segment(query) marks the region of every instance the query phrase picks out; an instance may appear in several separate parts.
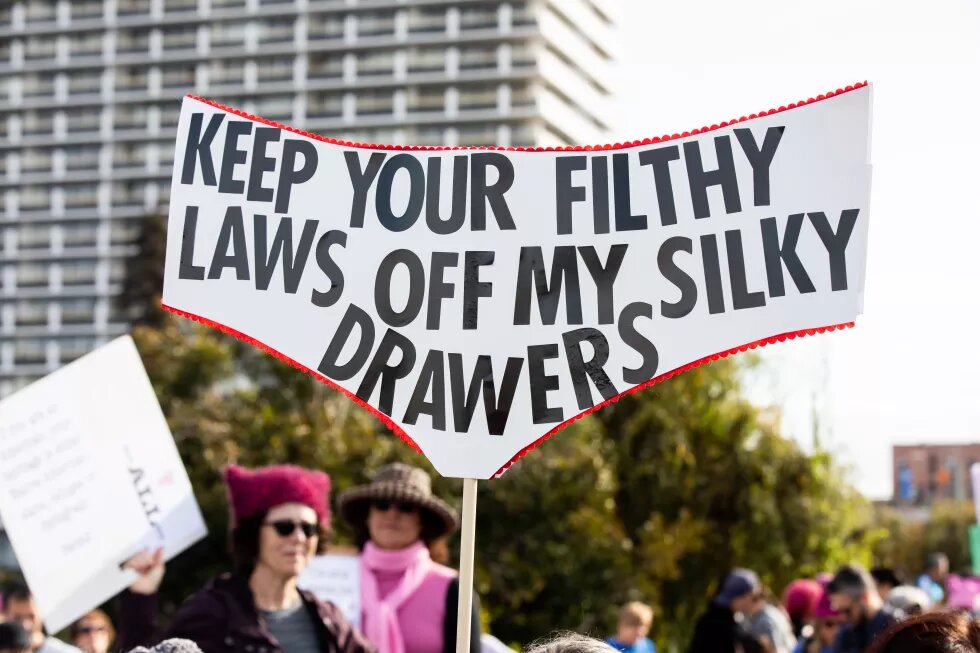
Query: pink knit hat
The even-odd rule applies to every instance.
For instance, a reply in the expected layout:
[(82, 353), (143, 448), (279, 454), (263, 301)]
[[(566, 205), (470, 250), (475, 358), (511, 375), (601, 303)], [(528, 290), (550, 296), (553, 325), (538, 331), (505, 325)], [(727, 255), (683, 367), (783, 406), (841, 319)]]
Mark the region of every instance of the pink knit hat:
[(330, 480), (326, 473), (291, 465), (277, 465), (250, 470), (230, 464), (225, 470), (225, 478), (229, 492), (233, 524), (237, 525), (241, 519), (260, 515), (277, 506), (288, 503), (300, 503), (308, 506), (315, 511), (321, 524), (328, 524), (330, 520), (329, 500)]
[(841, 614), (831, 607), (829, 592), (825, 583), (814, 613), (814, 617), (818, 619), (825, 619), (838, 616)]
[(789, 615), (799, 618), (806, 619), (813, 615), (822, 594), (822, 588), (819, 582), (809, 579), (797, 579), (789, 584), (783, 592), (783, 605)]

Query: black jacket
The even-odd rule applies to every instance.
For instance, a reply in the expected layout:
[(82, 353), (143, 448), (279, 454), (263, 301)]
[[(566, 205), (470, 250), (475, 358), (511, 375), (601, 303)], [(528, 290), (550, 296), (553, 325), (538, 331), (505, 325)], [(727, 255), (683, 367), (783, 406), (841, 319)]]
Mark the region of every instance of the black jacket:
[(688, 653), (734, 653), (741, 649), (738, 645), (740, 631), (734, 618), (734, 614), (729, 608), (711, 603), (707, 609), (697, 621), (691, 643), (688, 649)]
[[(211, 581), (199, 592), (184, 603), (169, 628), (161, 632), (157, 624), (157, 595), (143, 595), (125, 591), (120, 597), (118, 650), (128, 651), (137, 646), (151, 645), (163, 639), (180, 638), (195, 641), (205, 653), (228, 653), (240, 651), (247, 653), (282, 653), (281, 647), (269, 631), (254, 605), (254, 599), (246, 578), (239, 575), (225, 574)], [(375, 647), (355, 628), (345, 618), (338, 607), (331, 603), (319, 600), (310, 593), (300, 591), (302, 601), (313, 619), (320, 642), (320, 650), (332, 653), (375, 653)]]

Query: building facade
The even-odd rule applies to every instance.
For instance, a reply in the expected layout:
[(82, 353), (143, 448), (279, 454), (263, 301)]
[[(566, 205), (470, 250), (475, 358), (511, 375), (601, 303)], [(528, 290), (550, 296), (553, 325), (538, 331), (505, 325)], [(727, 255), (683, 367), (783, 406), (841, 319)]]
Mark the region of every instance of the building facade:
[(613, 0), (25, 0), (0, 3), (0, 211), (0, 397), (129, 329), (115, 302), (142, 218), (166, 211), (180, 98), (189, 91), (273, 120), (331, 136), (367, 142), (463, 145), (543, 145), (602, 142), (608, 129), (609, 67), (613, 57)]
[(937, 500), (948, 499), (963, 500), (973, 497), (970, 468), (973, 463), (980, 462), (980, 444), (952, 444), (948, 445), (893, 445), (893, 480), (894, 484), (893, 503), (906, 506), (929, 506)]

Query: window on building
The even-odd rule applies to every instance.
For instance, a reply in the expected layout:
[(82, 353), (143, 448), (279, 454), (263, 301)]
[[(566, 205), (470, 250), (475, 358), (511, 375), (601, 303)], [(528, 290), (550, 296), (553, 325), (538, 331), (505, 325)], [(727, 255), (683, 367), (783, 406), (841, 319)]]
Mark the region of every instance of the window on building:
[(411, 112), (445, 112), (445, 90), (441, 87), (416, 87), (409, 90), (407, 97), (407, 109)]
[(460, 27), (461, 31), (492, 29), (496, 29), (498, 25), (498, 9), (499, 5), (496, 3), (479, 3), (481, 4), (465, 5), (460, 9)]
[(94, 248), (97, 244), (97, 237), (98, 223), (95, 221), (80, 221), (67, 223), (63, 225), (63, 244), (66, 249), (73, 249)]
[(341, 56), (319, 53), (314, 53), (310, 55), (307, 75), (308, 79), (340, 79), (343, 75), (343, 62)]
[(218, 59), (212, 61), (209, 65), (209, 85), (214, 86), (230, 85), (241, 86), (244, 82), (244, 61), (240, 60), (224, 60)]
[(142, 218), (136, 218), (132, 219), (122, 219), (110, 221), (110, 244), (114, 247), (123, 246), (132, 244), (138, 239), (141, 229), (141, 222)]
[(459, 134), (458, 144), (462, 146), (479, 146), (492, 145), (496, 143), (496, 130), (493, 126), (473, 125), (466, 125), (458, 128)]
[(122, 171), (145, 168), (146, 164), (147, 148), (146, 144), (140, 143), (118, 143), (113, 148), (112, 159), (113, 169)]
[(163, 4), (165, 14), (174, 14), (197, 11), (198, 0), (164, 0)]
[(446, 9), (443, 7), (426, 7), (413, 9), (409, 14), (408, 25), (408, 30), (410, 35), (445, 32), (447, 28), (446, 13)]
[(47, 267), (44, 264), (36, 262), (21, 262), (17, 267), (17, 271), (16, 275), (18, 288), (25, 288), (47, 286), (49, 280)]
[(69, 90), (70, 96), (75, 96), (89, 94), (97, 94), (101, 92), (102, 71), (97, 70), (81, 71), (74, 71), (68, 76)]
[(444, 48), (414, 48), (409, 51), (408, 56), (408, 72), (411, 74), (430, 73), (441, 73), (445, 71), (446, 64)]
[(117, 69), (115, 83), (115, 89), (122, 92), (135, 91), (146, 91), (148, 86), (148, 75), (144, 66), (125, 66)]
[(257, 78), (259, 83), (291, 82), (293, 78), (293, 73), (294, 61), (293, 57), (271, 57), (260, 60), (257, 67)]
[(337, 118), (342, 115), (342, 99), (339, 94), (317, 93), (311, 93), (309, 97), (307, 109), (307, 119), (320, 119)]
[(21, 189), (19, 200), (21, 210), (29, 211), (50, 210), (50, 193), (47, 187), (35, 186), (26, 186)]
[(116, 50), (118, 54), (144, 54), (148, 53), (150, 45), (150, 29), (130, 29), (128, 30), (120, 30), (117, 37)]
[(294, 37), (295, 21), (293, 18), (278, 18), (259, 21), (255, 23), (259, 44), (280, 44), (292, 42)]
[(119, 0), (117, 7), (117, 15), (124, 17), (138, 15), (144, 15), (149, 14), (151, 6), (151, 0)]
[(23, 91), (24, 97), (33, 99), (50, 98), (54, 96), (55, 90), (56, 77), (54, 72), (46, 72), (24, 76)]
[(79, 34), (75, 34), (70, 37), (69, 44), (69, 48), (72, 58), (75, 59), (88, 57), (97, 58), (102, 56), (103, 48), (103, 32), (84, 32)]
[(26, 224), (20, 226), (17, 230), (18, 250), (45, 250), (50, 248), (50, 240), (51, 230), (49, 225), (43, 224)]
[(97, 169), (99, 164), (100, 150), (100, 145), (83, 145), (81, 146), (70, 146), (64, 148), (66, 170), (73, 171)]
[(91, 324), (94, 322), (95, 310), (95, 299), (78, 298), (63, 301), (60, 303), (61, 309), (61, 323), (64, 325), (70, 325)]
[(144, 105), (132, 105), (124, 106), (120, 105), (116, 107), (113, 118), (114, 122), (113, 126), (116, 131), (134, 130), (145, 131), (148, 129), (149, 117), (148, 107)]
[(464, 85), (459, 87), (459, 108), (461, 111), (472, 110), (480, 110), (495, 109), (497, 106), (497, 90), (496, 85), (472, 84), (470, 85)]
[(181, 64), (179, 65), (163, 67), (161, 70), (161, 84), (164, 89), (178, 89), (182, 91), (190, 91), (194, 89), (196, 68), (194, 64)]
[(46, 302), (37, 300), (22, 300), (17, 302), (15, 309), (15, 325), (18, 327), (33, 327), (46, 325), (48, 321), (48, 311)]
[(86, 107), (74, 109), (66, 113), (68, 133), (74, 135), (83, 133), (98, 132), (101, 127), (101, 109), (98, 107)]
[(357, 70), (358, 76), (388, 76), (393, 75), (394, 58), (391, 52), (383, 51), (381, 52), (364, 52), (358, 55)]
[(71, 18), (73, 21), (80, 20), (98, 19), (104, 17), (103, 4), (103, 0), (74, 0), (70, 4)]
[(162, 34), (163, 50), (166, 52), (192, 51), (196, 49), (197, 45), (197, 26), (178, 26), (165, 29)]
[(54, 122), (54, 112), (46, 110), (40, 110), (36, 111), (29, 111), (23, 116), (22, 130), (24, 137), (45, 136), (50, 136), (53, 134)]
[(393, 102), (393, 96), (391, 92), (379, 91), (370, 91), (357, 94), (356, 109), (357, 116), (380, 115), (391, 115), (394, 109)]
[(495, 46), (476, 46), (462, 49), (460, 56), (460, 71), (495, 69), (497, 66), (497, 51)]
[(210, 42), (211, 49), (234, 48), (240, 48), (244, 47), (245, 34), (247, 22), (219, 22), (212, 27)]
[(88, 353), (96, 348), (96, 340), (88, 338), (63, 338), (59, 340), (59, 354), (61, 363), (68, 363), (73, 361)]
[(369, 38), (374, 37), (393, 36), (395, 27), (394, 12), (369, 12), (358, 15), (357, 24), (357, 33), (359, 37), (364, 37)]
[(50, 172), (52, 167), (52, 161), (51, 150), (30, 148), (22, 151), (20, 166), (21, 172), (27, 174), (46, 172)]
[(27, 22), (30, 26), (53, 22), (57, 19), (57, 4), (48, 0), (29, 0), (26, 4), (26, 18)]
[(29, 339), (19, 339), (15, 341), (14, 352), (14, 361), (15, 365), (43, 365), (46, 361), (46, 349), (45, 342), (41, 340)]
[(344, 22), (342, 18), (336, 14), (313, 14), (310, 18), (308, 24), (308, 39), (312, 41), (340, 39), (344, 37)]
[(255, 113), (260, 116), (281, 122), (285, 121), (287, 122), (292, 120), (293, 110), (292, 96), (287, 94), (281, 95), (258, 98), (255, 101)]
[(73, 261), (62, 263), (62, 283), (66, 286), (90, 286), (95, 284), (96, 276), (96, 262), (92, 260), (84, 261)]
[(71, 209), (96, 207), (98, 199), (98, 184), (71, 184), (63, 187), (64, 199), (65, 207)]

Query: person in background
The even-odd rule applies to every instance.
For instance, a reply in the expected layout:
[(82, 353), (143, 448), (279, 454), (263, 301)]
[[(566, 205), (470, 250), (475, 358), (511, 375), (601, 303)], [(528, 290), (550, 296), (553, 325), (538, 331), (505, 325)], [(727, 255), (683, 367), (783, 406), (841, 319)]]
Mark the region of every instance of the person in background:
[(608, 644), (622, 653), (656, 653), (656, 647), (647, 636), (652, 625), (653, 617), (653, 611), (650, 606), (637, 601), (633, 601), (623, 606), (619, 611), (616, 635), (607, 640)]
[(73, 644), (85, 653), (108, 653), (115, 638), (115, 631), (107, 613), (97, 609), (87, 613), (73, 623), (69, 628), (69, 635)]
[(946, 555), (942, 553), (934, 553), (927, 556), (924, 572), (918, 577), (916, 585), (927, 593), (933, 605), (938, 605), (942, 603), (945, 597), (944, 584), (949, 571), (949, 561)]
[[(362, 624), (369, 640), (377, 646), (380, 653), (455, 653), (459, 589), (459, 580), (455, 571), (432, 560), (428, 546), (456, 530), (458, 521), (455, 511), (431, 492), (431, 478), (423, 469), (394, 462), (377, 470), (370, 484), (354, 487), (342, 493), (338, 499), (340, 515), (351, 525), (360, 550)], [(474, 595), (469, 651), (479, 653), (481, 638), (478, 603)]]
[(196, 643), (189, 640), (181, 639), (170, 639), (162, 642), (151, 648), (138, 647), (127, 653), (203, 653), (200, 648)]
[(827, 583), (824, 583), (821, 588), (821, 594), (813, 613), (813, 627), (811, 632), (803, 638), (799, 640), (794, 653), (832, 653), (833, 645), (838, 633), (843, 618), (841, 614), (832, 608), (830, 601), (830, 597), (826, 587)]
[(697, 620), (688, 653), (734, 653), (745, 648), (740, 642), (744, 635), (736, 620), (736, 614), (745, 613), (749, 610), (761, 588), (758, 577), (753, 571), (746, 569), (734, 569), (723, 580), (718, 590), (705, 611)]
[(818, 581), (811, 579), (796, 579), (785, 588), (782, 598), (782, 605), (788, 616), (792, 625), (794, 637), (798, 639), (806, 635), (804, 631), (814, 618), (814, 614), (823, 592), (823, 587)]
[(980, 653), (980, 622), (966, 614), (955, 612), (932, 612), (907, 619), (893, 626), (879, 637), (871, 649), (869, 653)]
[(31, 636), (31, 649), (36, 653), (80, 653), (78, 649), (47, 635), (43, 622), (36, 603), (28, 587), (24, 584), (15, 582), (9, 585), (3, 592), (2, 601), (4, 607), (3, 616), (3, 622), (18, 622)]
[(32, 640), (31, 635), (19, 622), (12, 621), (10, 622), (0, 622), (0, 653), (30, 653)]
[(768, 653), (790, 653), (796, 645), (796, 639), (794, 635), (792, 626), (786, 614), (771, 602), (770, 595), (764, 590), (753, 596), (753, 600), (745, 613), (744, 627), (747, 632), (763, 643)]
[(885, 607), (878, 593), (873, 579), (865, 569), (857, 565), (845, 565), (838, 570), (828, 587), (832, 607), (843, 615), (844, 621), (833, 646), (833, 653), (865, 653), (877, 636), (898, 620), (900, 616)]
[(884, 604), (894, 612), (906, 616), (914, 616), (930, 610), (932, 604), (929, 596), (921, 589), (917, 587), (903, 585), (895, 588), (889, 593)]
[(615, 649), (605, 642), (572, 632), (562, 632), (554, 635), (548, 639), (536, 641), (526, 648), (526, 653), (614, 653)]
[(127, 563), (140, 575), (130, 588), (120, 596), (119, 649), (124, 650), (169, 638), (183, 638), (197, 643), (205, 652), (242, 651), (249, 653), (305, 653), (312, 650), (333, 653), (371, 653), (375, 649), (345, 618), (338, 607), (297, 588), (297, 580), (316, 552), (324, 550), (330, 535), (329, 478), (325, 473), (288, 465), (279, 465), (252, 470), (230, 465), (224, 473), (231, 506), (231, 539), (235, 570), (213, 580), (182, 606), (163, 638), (156, 625), (158, 589), (164, 576), (162, 551), (140, 553)]
[(870, 574), (875, 581), (879, 596), (885, 601), (889, 594), (894, 588), (905, 584), (904, 575), (898, 570), (886, 567), (875, 567), (870, 570)]

